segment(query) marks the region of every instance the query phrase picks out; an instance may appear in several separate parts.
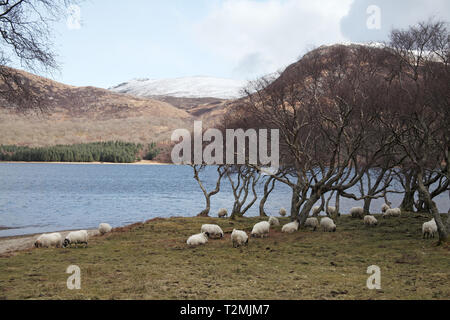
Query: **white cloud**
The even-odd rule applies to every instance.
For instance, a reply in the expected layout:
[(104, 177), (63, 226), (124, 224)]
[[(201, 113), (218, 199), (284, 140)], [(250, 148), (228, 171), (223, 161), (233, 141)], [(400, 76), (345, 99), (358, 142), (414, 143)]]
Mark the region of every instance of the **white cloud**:
[[(206, 17), (195, 25), (195, 36), (198, 43), (234, 66), (235, 76), (246, 77), (252, 77), (275, 71), (293, 62), (303, 53), (313, 47), (347, 40), (342, 36), (340, 29), (340, 20), (347, 15), (353, 0), (307, 0), (270, 0), (266, 1), (246, 0), (226, 0), (215, 4)], [(257, 61), (253, 61), (251, 57), (258, 57)]]

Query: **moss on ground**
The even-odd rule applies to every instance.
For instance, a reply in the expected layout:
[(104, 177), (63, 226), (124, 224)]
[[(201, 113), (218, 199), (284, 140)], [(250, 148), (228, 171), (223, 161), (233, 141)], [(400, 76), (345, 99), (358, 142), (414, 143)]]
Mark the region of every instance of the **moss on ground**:
[[(437, 240), (423, 240), (421, 236), (421, 224), (431, 218), (417, 214), (407, 214), (402, 217), (385, 220), (378, 216), (379, 223), (378, 227), (366, 227), (361, 220), (353, 220), (346, 215), (337, 221), (338, 230), (335, 234), (303, 230), (291, 235), (281, 233), (281, 227), (272, 228), (269, 239), (251, 239), (248, 247), (233, 249), (229, 234), (235, 228), (249, 231), (260, 218), (242, 218), (235, 221), (210, 218), (180, 218), (158, 219), (116, 230), (107, 236), (92, 238), (88, 248), (58, 249), (34, 249), (6, 257), (0, 257), (0, 299), (221, 299), (442, 299), (450, 299), (450, 249), (448, 245), (436, 246)], [(185, 241), (191, 234), (198, 233), (203, 223), (218, 223), (226, 233), (224, 240), (210, 240), (206, 246), (195, 248), (187, 248)], [(367, 269), (369, 265), (378, 265), (381, 269), (382, 290), (367, 290), (366, 283), (368, 276)], [(81, 269), (81, 290), (67, 290), (66, 283), (69, 274), (64, 273), (69, 265), (78, 265)], [(282, 224), (290, 221), (284, 217)]]

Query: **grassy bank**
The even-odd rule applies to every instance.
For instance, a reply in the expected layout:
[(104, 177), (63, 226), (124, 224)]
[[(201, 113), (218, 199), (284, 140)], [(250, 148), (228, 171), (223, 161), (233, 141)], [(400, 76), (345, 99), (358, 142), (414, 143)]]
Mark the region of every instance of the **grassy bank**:
[[(380, 225), (374, 228), (365, 227), (360, 220), (353, 220), (348, 217), (341, 217), (337, 224), (339, 230), (335, 233), (326, 233), (303, 230), (293, 235), (282, 234), (279, 227), (272, 228), (269, 239), (251, 239), (248, 247), (233, 250), (230, 239), (232, 228), (240, 228), (249, 232), (258, 218), (245, 218), (235, 221), (206, 218), (183, 218), (161, 219), (116, 230), (107, 236), (92, 238), (88, 248), (58, 249), (34, 249), (8, 257), (0, 257), (0, 299), (7, 299), (446, 299), (450, 298), (450, 246), (435, 247), (436, 240), (421, 240), (421, 224), (430, 217), (414, 214), (403, 217), (384, 220), (379, 217)], [(202, 223), (219, 223), (227, 234), (224, 240), (210, 240), (206, 246), (191, 249), (184, 244), (188, 236), (198, 232)], [(367, 275), (366, 270), (369, 265), (378, 265), (381, 269), (382, 291), (371, 291), (366, 288)], [(81, 268), (81, 291), (71, 291), (66, 288), (67, 275), (65, 269), (74, 264)], [(289, 219), (281, 219), (285, 224)]]

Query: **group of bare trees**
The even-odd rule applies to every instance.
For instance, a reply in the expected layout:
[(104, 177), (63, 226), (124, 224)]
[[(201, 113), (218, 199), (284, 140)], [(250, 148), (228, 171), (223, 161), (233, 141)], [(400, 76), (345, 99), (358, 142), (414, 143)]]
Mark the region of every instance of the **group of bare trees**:
[[(387, 46), (338, 45), (316, 49), (309, 53), (277, 77), (265, 77), (253, 82), (246, 92), (246, 96), (227, 112), (224, 128), (255, 128), (278, 129), (280, 133), (280, 168), (277, 173), (266, 177), (262, 208), (275, 183), (285, 184), (292, 190), (291, 217), (304, 224), (314, 205), (320, 201), (322, 208), (326, 210), (325, 199), (335, 195), (339, 215), (339, 197), (345, 197), (364, 201), (364, 210), (368, 213), (372, 199), (387, 198), (390, 193), (395, 192), (404, 194), (402, 209), (406, 211), (418, 210), (431, 213), (436, 220), (441, 241), (447, 241), (450, 230), (450, 218), (444, 223), (433, 199), (444, 192), (449, 192), (450, 114), (450, 78), (449, 74), (450, 36), (446, 23), (430, 21), (404, 30), (394, 30)], [(242, 213), (247, 196), (253, 194), (249, 206), (257, 200), (253, 187), (259, 180), (263, 167), (249, 164), (244, 168), (225, 168), (227, 177), (231, 171), (239, 177), (235, 184), (231, 179), (235, 200), (233, 214)]]

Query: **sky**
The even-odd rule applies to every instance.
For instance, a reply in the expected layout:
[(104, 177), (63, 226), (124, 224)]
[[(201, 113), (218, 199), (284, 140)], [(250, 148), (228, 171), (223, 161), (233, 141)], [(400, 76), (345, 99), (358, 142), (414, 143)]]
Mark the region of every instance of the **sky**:
[(55, 48), (61, 68), (52, 78), (63, 83), (79, 86), (93, 86), (107, 88), (135, 78), (172, 78), (198, 75), (245, 80), (251, 80), (263, 75), (281, 70), (297, 60), (308, 51), (322, 45), (345, 42), (387, 41), (391, 28), (403, 28), (432, 17), (450, 21), (450, 0), (247, 0), (137, 0), (123, 1), (99, 0), (86, 0), (78, 6), (70, 8), (68, 18), (55, 25)]

